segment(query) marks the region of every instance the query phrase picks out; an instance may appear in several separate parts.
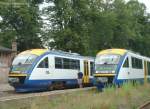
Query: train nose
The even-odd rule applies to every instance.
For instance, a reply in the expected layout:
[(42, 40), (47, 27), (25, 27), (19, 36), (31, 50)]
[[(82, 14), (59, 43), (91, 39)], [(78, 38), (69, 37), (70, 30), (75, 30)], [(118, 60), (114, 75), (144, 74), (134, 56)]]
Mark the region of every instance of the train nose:
[(17, 77), (10, 77), (9, 76), (8, 81), (10, 84), (13, 83), (19, 83), (19, 78)]
[(117, 75), (114, 73), (96, 73), (95, 72), (94, 77), (97, 82), (101, 81), (100, 82), (104, 83), (108, 83), (109, 84), (113, 83), (114, 77)]
[(9, 76), (8, 80), (9, 84), (13, 86), (16, 85), (20, 84), (24, 84), (25, 80), (27, 76), (27, 74), (19, 73), (10, 73)]
[(96, 81), (99, 81), (103, 83), (107, 83), (108, 81), (108, 77), (98, 77), (97, 76)]

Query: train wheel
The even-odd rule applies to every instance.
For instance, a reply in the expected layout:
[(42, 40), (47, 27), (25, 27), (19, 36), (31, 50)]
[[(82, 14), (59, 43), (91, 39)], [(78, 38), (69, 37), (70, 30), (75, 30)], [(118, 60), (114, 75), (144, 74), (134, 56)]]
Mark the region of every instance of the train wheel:
[(65, 87), (65, 83), (63, 82), (59, 82), (55, 83), (55, 88), (58, 89), (64, 89)]
[(65, 89), (65, 82), (62, 82), (61, 85), (61, 89)]
[(52, 90), (65, 89), (65, 82), (53, 82), (53, 83), (49, 85), (48, 90), (52, 91)]
[(50, 84), (48, 87), (49, 92), (50, 91), (54, 90), (54, 84)]

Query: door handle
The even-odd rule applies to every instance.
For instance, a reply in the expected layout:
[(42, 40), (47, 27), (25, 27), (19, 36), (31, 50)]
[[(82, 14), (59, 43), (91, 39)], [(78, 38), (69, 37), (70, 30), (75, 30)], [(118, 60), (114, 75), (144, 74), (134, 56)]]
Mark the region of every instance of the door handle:
[(128, 72), (128, 76), (130, 73), (131, 72)]
[(50, 72), (48, 71), (46, 71), (46, 74), (50, 74)]

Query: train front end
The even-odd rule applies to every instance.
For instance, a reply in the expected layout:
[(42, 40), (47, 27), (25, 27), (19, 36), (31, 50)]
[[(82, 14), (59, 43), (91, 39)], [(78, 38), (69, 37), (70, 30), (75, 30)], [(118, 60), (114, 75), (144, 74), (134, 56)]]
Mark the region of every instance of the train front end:
[(117, 84), (117, 76), (119, 72), (122, 62), (124, 56), (126, 52), (126, 50), (122, 49), (108, 49), (106, 50), (101, 51), (97, 54), (95, 62), (95, 73), (94, 75), (96, 83), (101, 82), (101, 83), (112, 84)]
[(41, 49), (32, 49), (34, 50), (29, 50), (22, 52), (15, 57), (12, 63), (8, 77), (9, 77), (8, 80), (9, 84), (15, 88), (16, 92), (20, 92), (31, 91), (28, 89), (32, 89), (31, 88), (29, 84), (27, 84), (27, 82), (31, 73), (31, 71), (34, 66), (34, 65), (38, 59), (40, 55), (44, 53), (47, 50)]

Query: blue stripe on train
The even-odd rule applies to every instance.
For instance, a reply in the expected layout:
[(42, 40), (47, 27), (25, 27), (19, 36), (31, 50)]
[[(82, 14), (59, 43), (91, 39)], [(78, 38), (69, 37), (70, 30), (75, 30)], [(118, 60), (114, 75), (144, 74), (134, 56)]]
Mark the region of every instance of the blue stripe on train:
[[(114, 82), (114, 84), (120, 85), (124, 83), (125, 82), (126, 82), (130, 81), (135, 80), (142, 84), (144, 83), (144, 78), (140, 78), (134, 79), (136, 78), (132, 79), (118, 79), (118, 76), (122, 65), (125, 58), (127, 54), (127, 53), (123, 55), (120, 60), (116, 70), (116, 75), (113, 82)], [(149, 81), (150, 81), (150, 80), (149, 79)]]
[(118, 79), (119, 83), (121, 80), (121, 84), (124, 82), (129, 82), (134, 80), (135, 81), (141, 84), (145, 83), (144, 82), (144, 78), (140, 78), (134, 79), (136, 78), (132, 79)]
[(117, 79), (122, 65), (123, 61), (125, 58), (127, 54), (126, 52), (120, 59), (119, 63), (115, 72), (116, 74), (116, 75), (113, 82), (115, 83), (113, 84), (122, 84), (123, 82), (123, 80)]
[(52, 83), (53, 82), (57, 82), (64, 81), (66, 85), (76, 85), (77, 84), (77, 80), (75, 79), (52, 79), (48, 80), (29, 80), (25, 82), (27, 83), (20, 85), (16, 85), (15, 88), (16, 92), (22, 92), (35, 91), (39, 91), (37, 90), (42, 91), (49, 89), (48, 88)]
[[(68, 86), (73, 85), (71, 86), (76, 85), (78, 84), (77, 79), (52, 79), (50, 80), (29, 80), (25, 82), (27, 83), (20, 85), (16, 85), (15, 88), (16, 92), (22, 92), (35, 91), (39, 91), (37, 90), (42, 91), (43, 90), (47, 90), (50, 85), (53, 83), (51, 82), (61, 82), (61, 81), (65, 82), (65, 85)], [(93, 78), (90, 78), (90, 83), (93, 83), (94, 79), (93, 81)]]

